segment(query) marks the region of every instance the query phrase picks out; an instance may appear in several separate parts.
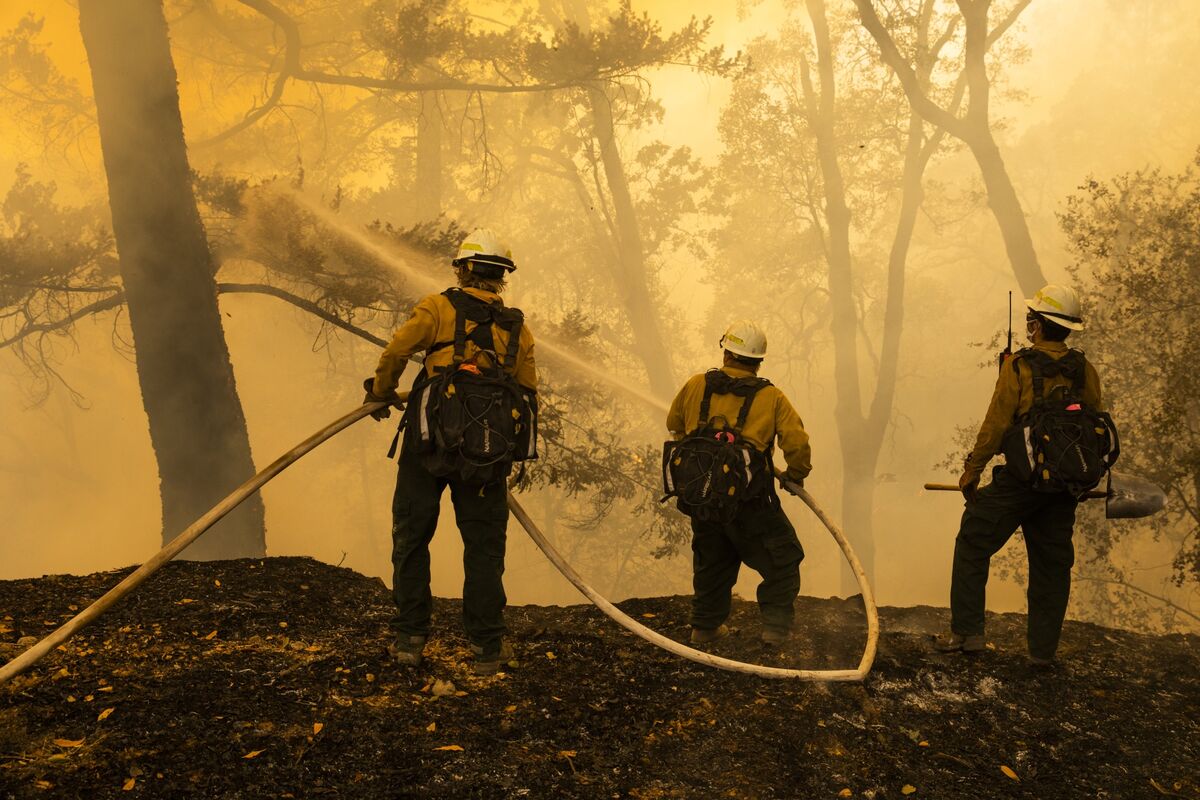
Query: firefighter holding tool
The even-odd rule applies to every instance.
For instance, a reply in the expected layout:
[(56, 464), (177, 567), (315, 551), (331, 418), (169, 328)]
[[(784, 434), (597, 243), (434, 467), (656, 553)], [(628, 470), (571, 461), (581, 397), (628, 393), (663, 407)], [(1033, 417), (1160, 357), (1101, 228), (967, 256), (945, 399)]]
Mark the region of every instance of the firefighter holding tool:
[[(991, 558), (1021, 526), (1029, 561), (1028, 612), (1028, 645), (1031, 664), (1040, 667), (1053, 665), (1068, 602), (1074, 554), (1072, 538), (1077, 503), (1107, 474), (1119, 451), (1116, 429), (1103, 407), (1098, 373), (1082, 352), (1064, 343), (1071, 332), (1084, 329), (1078, 295), (1069, 287), (1051, 283), (1027, 300), (1026, 330), (1031, 345), (1002, 360), (993, 397), (958, 484), (966, 503), (955, 545), (951, 591), (951, 630), (935, 640), (938, 651), (984, 651), (985, 591)], [(992, 482), (979, 489), (980, 477), (991, 458), (1003, 452), (1005, 463), (992, 469)]]

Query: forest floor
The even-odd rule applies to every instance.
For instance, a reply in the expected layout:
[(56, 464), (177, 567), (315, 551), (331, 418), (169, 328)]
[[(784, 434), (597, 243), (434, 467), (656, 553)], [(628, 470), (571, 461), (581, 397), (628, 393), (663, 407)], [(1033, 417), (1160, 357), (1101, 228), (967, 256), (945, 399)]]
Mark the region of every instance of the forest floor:
[[(506, 615), (518, 658), (504, 673), (487, 679), (471, 675), (457, 600), (437, 600), (426, 664), (414, 670), (393, 666), (386, 655), (391, 595), (378, 580), (303, 558), (173, 563), (89, 629), (0, 690), (0, 797), (172, 797), (793, 798), (1200, 798), (1200, 638), (1178, 635), (1154, 637), (1067, 622), (1057, 670), (1035, 671), (1026, 664), (1023, 614), (989, 617), (989, 652), (974, 657), (933, 653), (929, 634), (944, 625), (946, 611), (927, 607), (881, 609), (883, 632), (875, 668), (864, 684), (818, 684), (767, 680), (709, 669), (671, 656), (628, 634), (591, 606), (510, 608)], [(800, 598), (797, 636), (781, 649), (762, 648), (754, 603), (736, 602), (732, 636), (711, 648), (723, 656), (779, 666), (844, 668), (858, 663), (865, 632), (860, 600)], [(0, 582), (0, 661), (18, 654), (21, 637), (42, 637), (129, 571)], [(623, 610), (667, 635), (686, 641), (687, 596), (624, 601)]]

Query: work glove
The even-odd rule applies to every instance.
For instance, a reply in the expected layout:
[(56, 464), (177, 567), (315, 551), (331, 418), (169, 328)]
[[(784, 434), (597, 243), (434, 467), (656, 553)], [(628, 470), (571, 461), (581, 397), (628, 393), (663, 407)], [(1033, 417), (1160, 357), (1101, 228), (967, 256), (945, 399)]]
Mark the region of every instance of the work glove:
[[(364, 404), (382, 402), (397, 402), (398, 398), (393, 391), (390, 397), (379, 397), (373, 393), (374, 377), (370, 377), (364, 380), (363, 385), (365, 391)], [(377, 421), (381, 421), (391, 416), (391, 405), (382, 407), (376, 411), (371, 413), (370, 416)]]
[(958, 484), (959, 488), (968, 504), (976, 502), (978, 495), (978, 486), (980, 478), (979, 474), (972, 470), (966, 469), (960, 477)]
[[(781, 484), (786, 491), (795, 496), (799, 496), (796, 489), (804, 489), (804, 478), (786, 474), (784, 474)], [(793, 486), (797, 488), (794, 490)]]

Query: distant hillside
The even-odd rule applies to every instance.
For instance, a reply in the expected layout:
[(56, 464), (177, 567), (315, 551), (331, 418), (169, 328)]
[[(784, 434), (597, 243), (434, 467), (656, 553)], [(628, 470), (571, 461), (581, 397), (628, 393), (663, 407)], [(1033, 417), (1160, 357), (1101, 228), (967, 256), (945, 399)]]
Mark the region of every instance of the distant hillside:
[[(416, 672), (398, 669), (386, 657), (391, 594), (376, 580), (307, 559), (277, 558), (251, 561), (172, 564), (98, 624), (0, 691), (0, 797), (168, 797), (797, 798), (1200, 798), (1200, 649), (1195, 636), (1150, 637), (1068, 622), (1058, 671), (1037, 674), (1026, 667), (1023, 615), (995, 615), (988, 622), (995, 651), (972, 658), (931, 653), (928, 637), (947, 617), (942, 608), (881, 609), (884, 631), (875, 670), (864, 685), (783, 683), (720, 672), (671, 657), (623, 631), (591, 606), (511, 608), (507, 615), (520, 662), (506, 674), (481, 680), (469, 674), (457, 600), (438, 600), (427, 664)], [(714, 650), (730, 657), (779, 665), (842, 667), (858, 662), (864, 628), (859, 602), (800, 598), (798, 636), (780, 653), (761, 649), (754, 604), (738, 602), (733, 623), (740, 631)], [(121, 572), (0, 582), (0, 657), (12, 658), (22, 636), (41, 636), (126, 574)], [(625, 611), (676, 639), (686, 636), (688, 597), (666, 597), (624, 602)]]

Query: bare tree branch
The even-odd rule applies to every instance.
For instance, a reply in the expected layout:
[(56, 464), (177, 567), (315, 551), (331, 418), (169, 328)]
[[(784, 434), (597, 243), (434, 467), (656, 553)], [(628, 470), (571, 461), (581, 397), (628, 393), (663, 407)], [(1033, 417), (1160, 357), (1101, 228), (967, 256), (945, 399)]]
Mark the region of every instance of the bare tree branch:
[(124, 291), (120, 291), (110, 297), (103, 299), (77, 309), (61, 319), (45, 323), (35, 323), (27, 326), (8, 339), (0, 342), (0, 349), (11, 346), (31, 335), (50, 332), (68, 327), (76, 321), (89, 315), (121, 306), (125, 301)]
[(1164, 597), (1152, 593), (1136, 585), (1120, 579), (1113, 579), (1087, 575), (1083, 576), (1075, 576), (1075, 580), (1088, 581), (1116, 585), (1136, 591), (1200, 622), (1200, 616)]
[(381, 78), (362, 75), (345, 75), (306, 69), (302, 66), (301, 53), (303, 46), (298, 23), (287, 13), (269, 0), (237, 0), (244, 5), (262, 14), (282, 30), (285, 39), (284, 60), (269, 96), (262, 104), (248, 112), (241, 121), (218, 134), (192, 143), (195, 148), (214, 145), (250, 127), (278, 107), (288, 82), (293, 80), (316, 84), (345, 86), (365, 89), (409, 93), (433, 91), (461, 91), (509, 94), (542, 92), (580, 87), (597, 78), (613, 77), (635, 70), (637, 65), (630, 64), (599, 71), (597, 75), (583, 75), (564, 81), (530, 84), (508, 83), (483, 83), (447, 77), (439, 80), (412, 81)]
[[(280, 288), (263, 284), (217, 283), (217, 291), (222, 294), (241, 293), (261, 294), (276, 297), (314, 315), (326, 322), (381, 347), (387, 347), (387, 341), (361, 328), (322, 308), (318, 304)], [(32, 335), (64, 329), (86, 316), (119, 307), (125, 303), (125, 292), (118, 289), (113, 295), (78, 309), (64, 317), (52, 322), (32, 324), (24, 328), (7, 340), (0, 341), (0, 349), (8, 347)]]
[(276, 297), (316, 316), (328, 323), (355, 335), (381, 347), (386, 347), (388, 342), (322, 308), (316, 303), (294, 294), (273, 286), (261, 284), (217, 283), (218, 293), (254, 293)]

